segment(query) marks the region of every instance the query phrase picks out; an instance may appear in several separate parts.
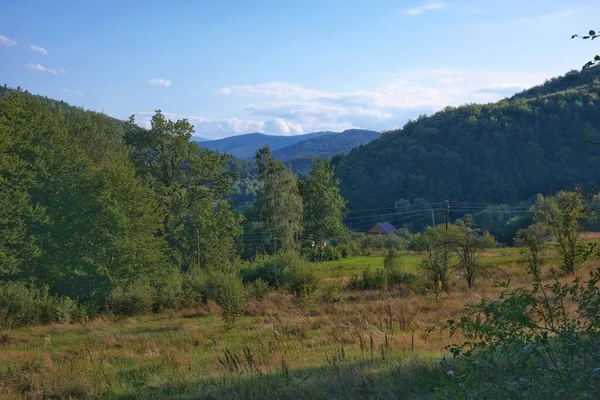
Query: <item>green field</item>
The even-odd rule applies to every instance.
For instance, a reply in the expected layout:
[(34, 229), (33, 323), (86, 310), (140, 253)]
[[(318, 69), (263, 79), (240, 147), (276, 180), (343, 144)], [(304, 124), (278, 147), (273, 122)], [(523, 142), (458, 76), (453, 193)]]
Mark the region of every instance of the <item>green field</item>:
[[(384, 256), (358, 256), (339, 260), (322, 262), (314, 264), (314, 268), (322, 277), (333, 278), (352, 277), (350, 276), (361, 274), (365, 269), (370, 268), (374, 269), (383, 268)], [(481, 258), (481, 262), (490, 266), (502, 266), (517, 263), (523, 260), (523, 256), (518, 248), (503, 248), (499, 249), (488, 250)], [(414, 273), (418, 271), (418, 266), (422, 259), (423, 255), (413, 251), (403, 251), (403, 267), (406, 272)]]

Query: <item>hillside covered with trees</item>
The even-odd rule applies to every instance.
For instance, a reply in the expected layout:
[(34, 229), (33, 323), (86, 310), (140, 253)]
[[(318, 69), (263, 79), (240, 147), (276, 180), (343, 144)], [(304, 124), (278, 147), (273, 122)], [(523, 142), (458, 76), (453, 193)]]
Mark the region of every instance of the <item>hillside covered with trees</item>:
[(333, 157), (336, 173), (341, 180), (342, 192), (351, 210), (371, 209), (391, 207), (400, 199), (424, 199), (432, 203), (438, 203), (448, 199), (452, 201), (514, 204), (529, 198), (537, 193), (548, 193), (578, 185), (587, 189), (597, 183), (600, 172), (600, 150), (590, 142), (600, 138), (600, 70), (588, 68), (582, 72), (574, 71), (494, 104), (472, 104), (459, 107), (449, 107), (431, 116), (423, 116), (406, 124), (402, 129), (383, 133), (381, 138), (351, 151), (348, 155)]

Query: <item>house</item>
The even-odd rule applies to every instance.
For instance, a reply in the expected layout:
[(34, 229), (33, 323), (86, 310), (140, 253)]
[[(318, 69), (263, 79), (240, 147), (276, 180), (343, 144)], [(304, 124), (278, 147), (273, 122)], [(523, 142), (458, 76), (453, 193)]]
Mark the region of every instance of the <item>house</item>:
[(391, 223), (387, 222), (376, 223), (371, 229), (369, 229), (367, 233), (369, 234), (378, 235), (389, 235), (398, 234), (397, 230)]

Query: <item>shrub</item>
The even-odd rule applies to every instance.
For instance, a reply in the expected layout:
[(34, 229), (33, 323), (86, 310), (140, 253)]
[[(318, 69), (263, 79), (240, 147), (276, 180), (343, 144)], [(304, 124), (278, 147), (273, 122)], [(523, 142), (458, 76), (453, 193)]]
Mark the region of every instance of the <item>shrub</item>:
[(338, 302), (342, 302), (343, 298), (340, 295), (342, 289), (338, 281), (330, 281), (321, 286), (321, 298), (325, 301), (331, 303)]
[(108, 298), (108, 307), (110, 311), (118, 315), (132, 316), (151, 312), (153, 307), (154, 299), (154, 289), (148, 284), (131, 284), (127, 285), (120, 285), (116, 286), (112, 289)]
[(233, 324), (243, 313), (244, 306), (246, 299), (245, 289), (239, 275), (234, 273), (220, 272), (212, 272), (208, 275), (206, 283), (207, 298), (214, 300), (222, 309), (222, 318), (228, 324)]
[(270, 289), (268, 283), (259, 278), (253, 282), (249, 283), (246, 287), (247, 297), (261, 301), (267, 296)]
[(155, 311), (159, 311), (170, 308), (179, 308), (182, 304), (183, 291), (182, 286), (182, 274), (178, 271), (170, 271), (163, 277), (152, 285), (154, 289), (154, 303), (153, 307)]
[(199, 268), (195, 268), (182, 275), (182, 297), (181, 304), (184, 306), (198, 306), (207, 299), (207, 273)]
[(554, 283), (544, 285), (537, 276), (531, 288), (509, 289), (508, 284), (504, 285), (505, 290), (497, 301), (490, 302), (484, 301), (470, 308), (469, 314), (456, 321), (448, 321), (451, 333), (461, 332), (464, 340), (463, 344), (449, 348), (456, 357), (457, 366), (461, 369), (461, 374), (448, 374), (449, 378), (438, 390), (438, 394), (444, 398), (480, 398), (499, 399), (508, 398), (573, 399), (596, 398), (600, 390), (600, 373), (597, 366), (600, 355), (600, 315), (598, 307), (600, 303), (600, 268), (596, 268), (586, 282), (575, 278), (572, 283), (562, 284), (554, 275)]
[(355, 275), (351, 279), (348, 285), (348, 288), (354, 290), (387, 290), (393, 287), (401, 284), (412, 285), (416, 282), (416, 277), (412, 274), (404, 272), (399, 268), (386, 268), (373, 270), (368, 266), (363, 272), (361, 277)]
[(63, 323), (82, 320), (85, 314), (72, 299), (65, 297), (55, 297), (49, 294), (48, 286), (41, 289), (37, 289), (21, 282), (5, 282), (0, 284), (0, 326), (16, 326), (37, 323), (49, 323), (54, 322)]
[(390, 249), (384, 259), (383, 264), (384, 262), (384, 267), (388, 270), (401, 269), (399, 268), (403, 265), (403, 261), (400, 254), (397, 250), (393, 249)]
[(288, 291), (299, 297), (307, 299), (311, 297), (315, 293), (318, 288), (319, 280), (317, 276), (307, 263), (298, 263), (292, 265), (285, 269), (283, 278), (285, 287)]
[(318, 278), (307, 262), (300, 258), (297, 254), (288, 252), (269, 257), (259, 257), (249, 266), (242, 270), (243, 282), (250, 283), (260, 279), (267, 283), (271, 287), (278, 289), (285, 289), (298, 296), (308, 296), (314, 294), (318, 286)]

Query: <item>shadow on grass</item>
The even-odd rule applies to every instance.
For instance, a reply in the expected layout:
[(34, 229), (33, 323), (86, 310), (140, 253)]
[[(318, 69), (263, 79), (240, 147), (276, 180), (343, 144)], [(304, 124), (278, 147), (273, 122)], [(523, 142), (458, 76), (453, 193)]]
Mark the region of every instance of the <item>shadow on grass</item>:
[(290, 370), (284, 364), (278, 371), (265, 374), (259, 372), (247, 373), (234, 373), (218, 379), (190, 380), (178, 382), (173, 381), (159, 385), (146, 385), (138, 391), (114, 397), (119, 400), (132, 399), (257, 399), (263, 400), (274, 399), (424, 399), (433, 398), (433, 393), (441, 375), (432, 367), (430, 362), (414, 359), (407, 359), (398, 361), (364, 360), (324, 366)]

